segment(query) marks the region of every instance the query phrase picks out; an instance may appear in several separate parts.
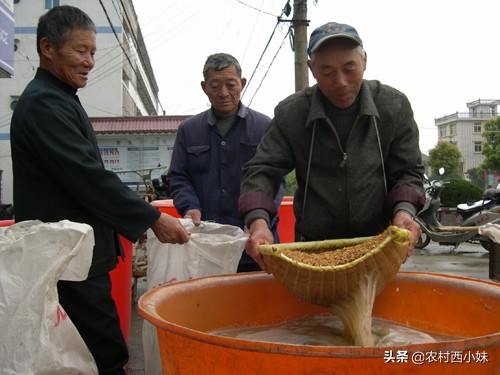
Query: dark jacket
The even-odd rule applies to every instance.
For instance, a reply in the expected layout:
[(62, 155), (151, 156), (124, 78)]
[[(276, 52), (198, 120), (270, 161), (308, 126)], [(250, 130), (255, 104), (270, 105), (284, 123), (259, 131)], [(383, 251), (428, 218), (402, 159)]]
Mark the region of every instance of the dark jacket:
[[(255, 208), (265, 209), (272, 214), (276, 212), (270, 199), (278, 190), (277, 175), (284, 175), (295, 169), (298, 187), (294, 200), (294, 213), (296, 217), (296, 234), (308, 240), (374, 235), (387, 227), (395, 204), (404, 200), (419, 208), (424, 200), (422, 184), (423, 168), (419, 146), (419, 133), (409, 101), (402, 93), (377, 81), (364, 80), (360, 94), (360, 111), (343, 150), (335, 128), (325, 114), (320, 90), (316, 85), (293, 95), (279, 103), (275, 110), (275, 116), (261, 141), (255, 157), (244, 167), (239, 213), (242, 217)], [(304, 214), (303, 209), (309, 158), (311, 152), (312, 156)], [(388, 195), (384, 183), (384, 168), (385, 172)], [(312, 149), (313, 128), (315, 133)]]
[[(240, 193), (240, 186), (243, 166), (253, 157), (262, 136), (269, 123), (270, 119), (265, 115), (249, 108), (241, 103), (235, 121), (223, 138), (216, 127), (216, 119), (211, 109), (189, 118), (179, 126), (168, 174), (169, 189), (175, 206), (181, 216), (191, 209), (197, 209), (201, 211), (203, 220), (211, 220), (218, 223), (232, 225), (243, 228), (244, 224), (242, 219), (237, 216), (237, 203)], [(285, 191), (285, 181), (281, 178), (279, 187), (273, 197), (275, 204), (280, 205)], [(270, 224), (277, 241), (277, 219)], [(242, 263), (248, 263), (252, 259), (243, 253)]]
[(115, 173), (104, 168), (91, 122), (76, 95), (76, 90), (57, 79), (46, 70), (38, 69), (35, 77), (28, 85), (19, 99), (12, 117), (11, 128), (11, 142), (14, 185), (14, 205), (15, 221), (20, 221), (37, 219), (46, 222), (56, 222), (64, 219), (91, 225), (94, 231), (95, 245), (89, 277), (104, 274), (114, 268), (117, 262), (117, 255), (122, 253), (117, 233), (134, 242), (157, 220), (160, 214), (158, 210), (139, 198), (136, 193), (122, 183)]

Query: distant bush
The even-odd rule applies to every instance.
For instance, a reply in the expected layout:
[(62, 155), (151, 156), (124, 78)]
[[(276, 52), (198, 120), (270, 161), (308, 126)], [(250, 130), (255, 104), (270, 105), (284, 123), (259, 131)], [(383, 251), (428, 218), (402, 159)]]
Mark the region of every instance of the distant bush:
[(441, 194), (441, 205), (445, 207), (455, 207), (461, 203), (465, 203), (468, 201), (475, 201), (480, 200), (483, 194), (483, 190), (475, 184), (464, 180), (458, 179), (450, 179), (447, 183)]
[(286, 191), (285, 195), (288, 196), (294, 196), (295, 192), (297, 188), (297, 184), (296, 179), (295, 170), (291, 171), (286, 177)]

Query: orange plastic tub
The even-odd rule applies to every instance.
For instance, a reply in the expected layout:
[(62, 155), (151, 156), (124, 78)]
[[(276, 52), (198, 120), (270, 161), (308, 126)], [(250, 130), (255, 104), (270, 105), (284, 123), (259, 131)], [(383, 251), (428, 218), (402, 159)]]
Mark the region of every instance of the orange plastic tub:
[(500, 366), (498, 358), (500, 343), (500, 286), (491, 282), (442, 275), (419, 273), (399, 273), (375, 300), (373, 315), (418, 329), (462, 338), (447, 341), (398, 347), (347, 347), (307, 346), (250, 341), (213, 335), (207, 332), (224, 328), (274, 324), (327, 312), (323, 308), (300, 301), (291, 295), (270, 275), (259, 272), (255, 273), (209, 277), (160, 286), (143, 294), (138, 303), (139, 314), (157, 327), (163, 370), (164, 374), (345, 374), (498, 374)]

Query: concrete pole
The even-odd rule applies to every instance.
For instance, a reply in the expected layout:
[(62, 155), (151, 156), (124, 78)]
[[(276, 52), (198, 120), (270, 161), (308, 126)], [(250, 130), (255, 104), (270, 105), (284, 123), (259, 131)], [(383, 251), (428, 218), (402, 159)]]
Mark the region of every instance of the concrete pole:
[(295, 66), (295, 91), (298, 92), (309, 86), (308, 77), (309, 79), (307, 62), (308, 58), (307, 53), (307, 28), (308, 24), (307, 17), (307, 0), (294, 0), (294, 11), (292, 25), (294, 32), (294, 38), (293, 43)]

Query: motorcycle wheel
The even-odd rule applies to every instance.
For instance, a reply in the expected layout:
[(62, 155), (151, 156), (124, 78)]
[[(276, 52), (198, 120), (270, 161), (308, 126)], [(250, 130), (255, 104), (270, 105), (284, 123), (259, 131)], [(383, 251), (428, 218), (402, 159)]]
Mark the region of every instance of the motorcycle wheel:
[(490, 251), (491, 251), (492, 247), (492, 242), (490, 241), (485, 240), (481, 240), (479, 241), (481, 245), (485, 250)]
[(421, 235), (418, 239), (414, 246), (415, 248), (422, 249), (426, 247), (430, 242), (430, 237), (424, 232), (423, 231)]

